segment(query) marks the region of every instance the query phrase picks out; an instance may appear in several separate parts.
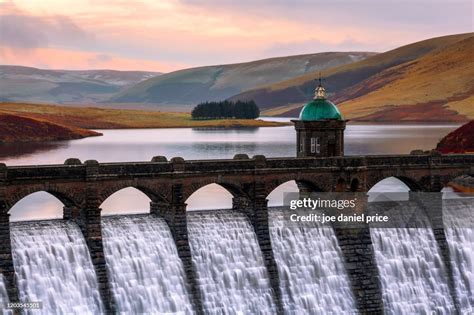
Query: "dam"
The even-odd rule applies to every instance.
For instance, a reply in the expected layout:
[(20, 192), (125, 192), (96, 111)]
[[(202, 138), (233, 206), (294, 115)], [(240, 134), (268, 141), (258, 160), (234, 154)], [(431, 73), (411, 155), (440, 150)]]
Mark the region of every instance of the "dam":
[[(474, 304), (472, 280), (473, 198), (445, 199), (440, 191), (457, 177), (474, 174), (474, 155), (415, 151), (406, 155), (344, 155), (344, 131), (346, 123), (335, 106), (325, 99), (324, 88), (318, 86), (314, 101), (306, 105), (299, 120), (295, 120), (297, 157), (268, 158), (262, 155), (236, 154), (233, 159), (189, 160), (178, 157), (155, 156), (148, 161), (107, 163), (71, 158), (59, 165), (8, 166), (0, 162), (0, 302), (40, 302), (41, 308), (30, 313), (114, 314), (118, 313), (235, 314), (327, 314), (329, 310), (335, 314), (411, 314), (416, 313), (463, 314), (471, 312)], [(373, 228), (367, 225), (347, 228), (336, 225), (322, 225), (316, 222), (300, 225), (288, 224), (286, 207), (269, 207), (268, 195), (291, 180), (295, 182), (300, 193), (359, 193), (369, 197), (365, 208), (356, 210), (369, 216), (386, 207), (403, 216), (417, 214), (407, 227)], [(10, 222), (11, 209), (26, 197), (39, 191), (49, 193), (63, 203), (62, 219), (30, 222)], [(101, 206), (114, 193), (129, 187), (137, 189), (150, 199), (148, 214), (113, 216), (103, 216)], [(209, 211), (189, 211), (186, 202), (197, 190), (216, 183), (232, 195), (232, 209)], [(399, 202), (380, 200), (370, 195), (371, 189), (386, 178), (397, 178), (410, 189), (407, 199)], [(425, 199), (417, 197), (419, 192), (436, 193), (436, 197)]]
[[(12, 301), (43, 301), (45, 306), (61, 312), (70, 303), (78, 303), (77, 312), (96, 313), (132, 312), (217, 313), (255, 312), (254, 306), (258, 304), (260, 313), (293, 313), (303, 310), (320, 314), (328, 306), (340, 308), (340, 314), (382, 312), (389, 305), (396, 310), (397, 299), (410, 297), (410, 280), (405, 284), (408, 288), (394, 288), (390, 277), (399, 277), (387, 263), (403, 256), (415, 239), (421, 239), (432, 248), (421, 266), (408, 268), (405, 279), (412, 277), (427, 298), (412, 305), (414, 312), (426, 306), (425, 301), (439, 300), (432, 308), (448, 305), (447, 312), (461, 308), (472, 307), (472, 299), (469, 295), (469, 279), (465, 278), (467, 254), (457, 239), (468, 244), (472, 232), (468, 229), (422, 229), (427, 233), (414, 236), (401, 231), (390, 231), (398, 234), (387, 237), (387, 231), (330, 229), (326, 227), (296, 229), (282, 226), (281, 215), (267, 204), (267, 196), (280, 185), (294, 179), (302, 191), (347, 191), (366, 192), (383, 178), (397, 177), (414, 191), (436, 192), (457, 176), (471, 174), (474, 163), (474, 155), (414, 155), (394, 156), (270, 158), (239, 155), (233, 159), (190, 161), (179, 158), (154, 157), (151, 162), (102, 164), (94, 161), (67, 160), (64, 165), (23, 166), (15, 167), (0, 166), (1, 235), (2, 241), (1, 266), (3, 281), (0, 287), (5, 299)], [(37, 191), (47, 191), (64, 203), (63, 220), (32, 223), (9, 223), (9, 210), (16, 202)], [(100, 206), (109, 196), (126, 187), (134, 187), (150, 197), (150, 215), (135, 217), (102, 217)], [(233, 195), (233, 209), (215, 213), (210, 211), (188, 212), (185, 202), (194, 192), (211, 183), (217, 183)], [(39, 288), (30, 284), (41, 274), (45, 284), (52, 292), (34, 292)], [(50, 261), (45, 265), (33, 258), (43, 251)], [(410, 273), (418, 268), (427, 268), (435, 274), (417, 272), (418, 281)], [(57, 292), (74, 292), (76, 288), (81, 296), (57, 296)], [(472, 211), (472, 200), (455, 206)], [(434, 284), (426, 284), (425, 279), (434, 280), (441, 291), (433, 290)], [(393, 244), (394, 237), (407, 240), (400, 244)], [(402, 244), (405, 249), (401, 254), (396, 248)], [(32, 231), (26, 234), (25, 225)], [(390, 247), (394, 252), (384, 253)], [(33, 255), (30, 248), (39, 252)], [(457, 287), (464, 282), (464, 289)]]

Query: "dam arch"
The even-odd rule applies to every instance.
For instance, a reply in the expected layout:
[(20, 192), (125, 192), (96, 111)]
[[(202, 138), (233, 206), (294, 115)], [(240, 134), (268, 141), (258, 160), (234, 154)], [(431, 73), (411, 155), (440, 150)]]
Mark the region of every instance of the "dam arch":
[[(201, 186), (194, 186), (192, 193), (186, 194), (187, 198), (185, 199), (186, 209), (187, 211), (202, 210), (229, 209), (233, 209), (234, 208), (233, 204), (234, 198), (245, 196), (245, 195), (240, 189), (233, 185), (212, 182)], [(208, 200), (212, 200), (211, 204)]]
[(140, 214), (146, 213), (150, 213), (150, 202), (154, 201), (150, 197), (150, 195), (145, 193), (141, 190), (131, 186), (123, 188), (111, 194), (100, 204), (101, 214), (102, 216), (107, 215)]
[[(56, 219), (60, 219), (64, 218), (68, 208), (77, 206), (76, 202), (65, 194), (56, 191), (48, 190), (31, 190), (15, 196), (16, 197), (7, 204), (7, 211), (10, 221), (26, 221), (35, 220)], [(39, 217), (34, 215), (35, 213), (34, 203), (35, 199), (47, 202), (48, 206), (47, 212), (48, 216), (44, 217), (43, 216)]]

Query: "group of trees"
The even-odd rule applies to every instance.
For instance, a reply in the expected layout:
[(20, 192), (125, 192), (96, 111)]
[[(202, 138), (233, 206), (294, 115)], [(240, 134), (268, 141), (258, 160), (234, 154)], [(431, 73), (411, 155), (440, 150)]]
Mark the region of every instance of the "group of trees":
[(249, 101), (238, 101), (234, 102), (225, 100), (227, 101), (213, 102), (206, 102), (198, 104), (192, 111), (191, 114), (193, 119), (224, 119), (228, 118), (243, 119), (253, 119), (258, 118), (260, 114), (260, 110), (256, 104), (253, 100)]

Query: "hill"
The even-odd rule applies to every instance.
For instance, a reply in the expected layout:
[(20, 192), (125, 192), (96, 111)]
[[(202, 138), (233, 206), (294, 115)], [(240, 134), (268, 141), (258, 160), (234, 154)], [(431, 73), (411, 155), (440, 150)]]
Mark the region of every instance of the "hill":
[(325, 69), (358, 61), (374, 55), (374, 53), (360, 52), (330, 52), (323, 53), (293, 56), (267, 59), (244, 63), (225, 65), (209, 66), (182, 70), (169, 73), (142, 82), (119, 93), (110, 99), (110, 103), (147, 103), (164, 107), (172, 107), (187, 110), (198, 103), (206, 101), (220, 101), (252, 88), (296, 77), (309, 72), (319, 71)]
[(78, 139), (93, 136), (98, 136), (102, 134), (96, 132), (79, 128), (62, 125), (39, 119), (36, 119), (15, 115), (0, 112), (0, 143), (21, 142), (53, 141)]
[[(322, 72), (325, 79), (324, 85), (330, 93), (329, 97), (339, 105), (346, 117), (373, 120), (400, 120), (395, 115), (398, 104), (407, 104), (416, 101), (410, 105), (417, 105), (425, 102), (429, 103), (421, 112), (428, 112), (432, 105), (437, 108), (442, 107), (448, 100), (453, 111), (460, 109), (462, 113), (448, 111), (452, 117), (447, 120), (465, 120), (466, 108), (469, 101), (465, 96), (473, 95), (466, 87), (471, 84), (472, 72), (472, 41), (473, 33), (434, 38), (405, 46), (351, 64), (328, 69)], [(254, 99), (262, 109), (268, 109), (264, 113), (268, 115), (289, 116), (296, 116), (301, 106), (311, 98), (316, 84), (314, 80), (318, 75), (315, 71), (293, 79), (266, 86), (237, 95), (230, 99)], [(381, 110), (390, 110), (380, 117), (367, 116)], [(403, 120), (413, 114), (413, 107), (410, 112), (401, 115)], [(369, 99), (363, 97), (371, 95), (369, 109), (365, 105)], [(447, 83), (445, 88), (439, 89), (442, 84), (452, 79), (452, 83)], [(422, 120), (426, 118), (416, 114), (413, 118)], [(407, 91), (405, 100), (402, 99), (401, 91)], [(454, 72), (459, 72), (458, 77), (453, 79)], [(450, 88), (454, 88), (455, 93), (448, 93)], [(433, 114), (439, 115), (439, 110), (434, 110)], [(383, 100), (382, 93), (388, 96)], [(451, 65), (455, 71), (448, 70)], [(438, 75), (442, 72), (446, 77)], [(437, 100), (437, 104), (430, 103)]]
[(458, 128), (450, 133), (441, 140), (438, 144), (436, 149), (442, 153), (474, 153), (474, 120), (471, 121)]
[(61, 70), (46, 70), (29, 67), (17, 66), (0, 65), (0, 101), (9, 102), (30, 102), (63, 104), (94, 103), (101, 101), (129, 86), (160, 74), (155, 72), (133, 71), (99, 70), (83, 70), (79, 71)]
[(334, 99), (349, 119), (355, 118), (359, 120), (381, 121), (392, 120), (404, 121), (409, 120), (436, 121), (464, 121), (474, 118), (474, 36), (468, 38), (439, 49), (417, 59), (386, 70), (365, 80), (338, 94)]

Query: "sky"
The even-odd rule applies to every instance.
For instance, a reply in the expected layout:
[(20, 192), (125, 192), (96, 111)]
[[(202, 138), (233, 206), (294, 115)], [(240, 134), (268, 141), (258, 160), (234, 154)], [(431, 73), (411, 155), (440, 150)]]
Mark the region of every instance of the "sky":
[(474, 0), (278, 0), (90, 0), (0, 0), (0, 64), (9, 64), (51, 69), (96, 69), (141, 70), (167, 72), (197, 66), (242, 62), (280, 56), (331, 51), (370, 51), (381, 52), (424, 39), (451, 34), (473, 32), (474, 16)]

